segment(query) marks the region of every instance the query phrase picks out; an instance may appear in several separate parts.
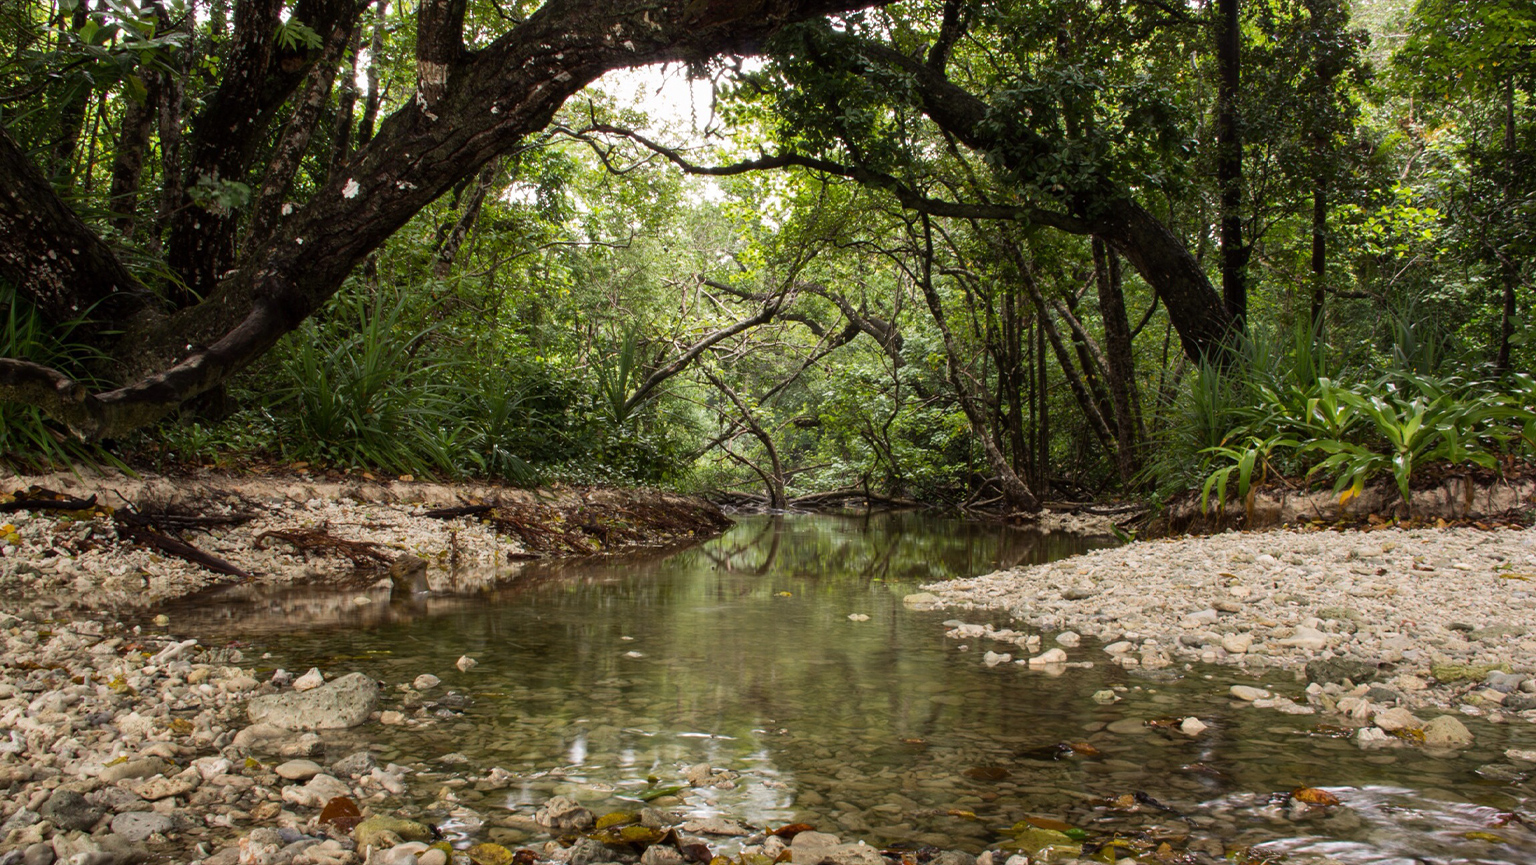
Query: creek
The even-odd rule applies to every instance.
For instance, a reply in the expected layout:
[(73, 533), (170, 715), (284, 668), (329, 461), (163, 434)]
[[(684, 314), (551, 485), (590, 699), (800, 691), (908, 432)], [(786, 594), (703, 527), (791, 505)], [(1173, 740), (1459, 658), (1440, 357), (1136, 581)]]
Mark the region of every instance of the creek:
[[(1349, 862), (1536, 862), (1529, 778), (1503, 758), (1505, 748), (1536, 748), (1536, 725), (1464, 719), (1477, 744), (1457, 757), (1433, 756), (1413, 748), (1361, 752), (1334, 718), (1280, 715), (1228, 698), (1229, 684), (1266, 684), (1297, 697), (1305, 683), (1281, 673), (1260, 681), (1227, 666), (1135, 673), (1110, 664), (1091, 640), (1070, 651), (1071, 660), (1097, 663), (1051, 675), (1012, 664), (983, 665), (987, 642), (945, 639), (944, 620), (1010, 625), (1002, 612), (908, 610), (901, 599), (924, 583), (1074, 555), (1111, 542), (901, 513), (880, 515), (747, 517), (721, 538), (661, 554), (519, 565), (510, 573), (465, 576), (465, 592), (386, 601), (365, 591), (301, 590), (244, 598), (239, 605), (191, 604), (173, 614), (178, 626), (209, 643), (235, 640), (266, 669), (320, 667), (328, 676), (358, 669), (386, 682), (386, 705), (429, 722), (416, 726), (365, 725), (335, 746), (371, 746), (378, 757), (417, 769), (413, 809), (460, 837), (532, 844), (526, 817), (551, 794), (571, 795), (598, 813), (642, 808), (642, 798), (699, 817), (722, 815), (763, 827), (802, 823), (889, 848), (932, 846), (976, 852), (1010, 842), (1019, 820), (1062, 821), (1101, 842), (1116, 835), (1216, 854), (1252, 847), (1251, 856), (1310, 853)], [(508, 789), (481, 792), (452, 780), (497, 766), (515, 776)], [(1287, 795), (1300, 787), (1326, 788), (1342, 805), (1305, 808)], [(1210, 726), (1198, 737), (1142, 722), (1189, 717)], [(416, 696), (398, 688), (424, 672), (441, 677), (442, 685)], [(1092, 698), (1107, 688), (1120, 698), (1106, 705)], [(465, 673), (454, 667), (461, 655), (479, 662)]]

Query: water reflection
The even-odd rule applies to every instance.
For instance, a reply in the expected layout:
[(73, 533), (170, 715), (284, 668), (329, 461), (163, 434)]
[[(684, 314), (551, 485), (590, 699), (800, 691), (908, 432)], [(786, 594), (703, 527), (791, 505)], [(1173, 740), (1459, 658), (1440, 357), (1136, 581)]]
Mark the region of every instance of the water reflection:
[[(443, 755), (462, 753), (478, 771), (498, 765), (519, 777), (510, 793), (459, 795), (482, 812), (531, 807), (555, 792), (576, 796), (598, 809), (634, 808), (646, 791), (683, 782), (689, 766), (713, 766), (680, 806), (695, 814), (726, 813), (761, 825), (800, 822), (885, 845), (928, 844), (976, 851), (1000, 841), (999, 830), (1029, 816), (1047, 815), (1104, 836), (1116, 832), (1198, 846), (1213, 856), (1246, 844), (1332, 855), (1355, 862), (1394, 861), (1417, 844), (1431, 861), (1536, 862), (1536, 840), (1519, 820), (1532, 794), (1523, 776), (1493, 783), (1475, 772), (1510, 747), (1532, 748), (1531, 724), (1493, 726), (1470, 718), (1478, 749), (1456, 760), (1410, 751), (1365, 753), (1317, 728), (1318, 719), (1260, 711), (1222, 697), (1232, 671), (1200, 669), (1152, 680), (1103, 664), (1053, 677), (1007, 664), (986, 668), (979, 643), (962, 652), (938, 624), (955, 613), (914, 613), (900, 600), (922, 583), (1075, 554), (1105, 542), (901, 514), (864, 517), (756, 517), (709, 543), (671, 553), (616, 560), (529, 564), (494, 575), (457, 575), (472, 591), (357, 602), (357, 592), (259, 598), (252, 611), (203, 613), (203, 636), (251, 638), (289, 668), (361, 669), (386, 681), (398, 707), (397, 685), (427, 671), (443, 678), (443, 686), (404, 706), (416, 726), (368, 729), (387, 759), (433, 767)], [(1318, 813), (1288, 811), (1284, 793), (1300, 785), (1333, 788), (1347, 807)], [(1197, 714), (1211, 729), (1196, 739), (1140, 722)], [(1119, 688), (1120, 702), (1104, 706), (1090, 698), (1101, 688)], [(449, 689), (471, 698), (462, 710), (441, 697)], [(467, 674), (453, 668), (465, 653), (481, 663)], [(966, 618), (1006, 625), (1006, 617), (977, 613)], [(1074, 656), (1091, 660), (1101, 653), (1087, 645)]]

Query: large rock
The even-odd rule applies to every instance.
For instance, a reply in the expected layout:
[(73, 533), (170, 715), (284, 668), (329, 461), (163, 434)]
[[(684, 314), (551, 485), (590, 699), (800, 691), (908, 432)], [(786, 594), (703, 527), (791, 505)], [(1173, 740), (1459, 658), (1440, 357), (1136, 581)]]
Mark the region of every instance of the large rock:
[(415, 841), (432, 842), (432, 828), (417, 821), (380, 815), (367, 818), (354, 828), (352, 834), (353, 839), (359, 848), (382, 846), (381, 842), (392, 836), (401, 841)]
[(885, 865), (885, 861), (878, 849), (859, 843), (840, 843), (837, 837), (829, 834), (812, 831), (798, 833), (791, 844), (791, 861), (796, 865)]
[(100, 819), (104, 812), (90, 804), (82, 794), (71, 790), (61, 788), (55, 790), (37, 809), (42, 818), (48, 820), (61, 829), (89, 831)]
[(111, 828), (113, 833), (131, 842), (142, 842), (155, 833), (165, 833), (170, 831), (174, 824), (170, 817), (159, 813), (142, 811), (118, 813), (111, 821)]
[(580, 832), (591, 828), (595, 823), (595, 814), (570, 798), (563, 796), (555, 796), (545, 802), (537, 811), (534, 819), (539, 825), (551, 830)]
[(1473, 742), (1473, 736), (1463, 723), (1451, 715), (1442, 715), (1431, 720), (1424, 728), (1424, 743), (1426, 748), (1438, 750), (1454, 750), (1470, 746)]
[(253, 723), (271, 725), (294, 731), (345, 728), (364, 723), (379, 704), (379, 689), (377, 683), (361, 673), (352, 673), (307, 691), (255, 697), (247, 705), (247, 715)]
[(1309, 662), (1304, 666), (1309, 680), (1320, 683), (1342, 683), (1346, 678), (1356, 684), (1361, 684), (1376, 680), (1380, 675), (1380, 668), (1375, 664), (1352, 659), (1339, 657), (1330, 659), (1320, 659)]

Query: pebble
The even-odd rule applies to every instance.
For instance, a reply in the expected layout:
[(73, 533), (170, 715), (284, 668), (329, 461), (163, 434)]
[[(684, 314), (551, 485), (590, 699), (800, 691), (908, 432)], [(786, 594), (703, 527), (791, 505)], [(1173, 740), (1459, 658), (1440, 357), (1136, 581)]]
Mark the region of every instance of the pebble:
[(478, 664), (478, 661), (466, 655), (459, 658), (455, 665), (461, 672), (467, 672)]
[(1232, 685), (1229, 690), (1230, 695), (1246, 702), (1251, 702), (1269, 699), (1273, 696), (1270, 691), (1260, 688), (1242, 685)]
[(1056, 636), (1055, 641), (1062, 646), (1070, 648), (1074, 648), (1080, 646), (1082, 637), (1074, 631), (1065, 631), (1060, 633)]
[(319, 669), (313, 667), (294, 681), (292, 686), (294, 690), (302, 692), (317, 688), (324, 684), (325, 680), (323, 675)]
[(1198, 736), (1210, 727), (1195, 717), (1186, 717), (1180, 725), (1180, 731), (1186, 735), (1191, 737)]
[(1031, 667), (1041, 667), (1058, 664), (1064, 664), (1068, 659), (1068, 655), (1063, 649), (1057, 648), (1052, 648), (1037, 656), (1028, 659), (1028, 665)]
[(413, 690), (421, 691), (426, 691), (436, 687), (440, 684), (441, 680), (436, 676), (429, 673), (425, 673), (417, 676), (412, 683)]

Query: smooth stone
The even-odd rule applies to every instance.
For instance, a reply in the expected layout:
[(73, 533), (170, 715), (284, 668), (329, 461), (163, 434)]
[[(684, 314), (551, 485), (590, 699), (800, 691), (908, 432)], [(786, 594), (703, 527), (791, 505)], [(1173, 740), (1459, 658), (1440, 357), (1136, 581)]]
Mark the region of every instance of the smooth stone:
[(250, 700), (247, 706), (247, 715), (253, 723), (274, 725), (290, 731), (346, 728), (362, 724), (376, 708), (379, 700), (378, 684), (361, 673), (351, 673), (308, 691), (257, 697)]
[(333, 776), (322, 774), (312, 776), (306, 784), (289, 786), (282, 789), (281, 798), (285, 801), (303, 806), (317, 808), (323, 807), (334, 798), (351, 795), (352, 791), (348, 785)]
[(438, 686), (441, 682), (440, 678), (429, 673), (425, 673), (418, 676), (413, 680), (412, 685), (413, 689), (420, 691), (426, 691)]
[(1404, 707), (1393, 707), (1376, 713), (1372, 720), (1374, 725), (1387, 732), (1393, 732), (1406, 729), (1423, 729), (1426, 723)]
[(1181, 732), (1188, 736), (1196, 736), (1208, 729), (1208, 726), (1197, 718), (1192, 716), (1184, 719), (1180, 726)]
[(274, 771), (279, 777), (293, 781), (307, 781), (323, 771), (323, 767), (314, 761), (305, 759), (287, 761), (278, 765)]
[(168, 816), (155, 812), (131, 811), (118, 814), (113, 817), (110, 824), (112, 832), (132, 842), (142, 842), (157, 833), (163, 834), (170, 831), (174, 825), (173, 820)]
[(1221, 646), (1227, 652), (1235, 654), (1245, 654), (1251, 649), (1253, 642), (1252, 634), (1245, 632), (1224, 635), (1221, 639)]
[(1037, 656), (1029, 658), (1028, 663), (1030, 667), (1036, 667), (1064, 663), (1069, 659), (1067, 654), (1062, 648), (1053, 648)]
[(1132, 718), (1116, 720), (1107, 725), (1106, 730), (1112, 733), (1123, 735), (1132, 734), (1141, 734), (1147, 732), (1148, 728), (1144, 720)]
[(104, 767), (98, 776), (104, 783), (113, 784), (126, 779), (144, 779), (163, 773), (172, 767), (170, 763), (158, 757), (151, 757), (129, 760)]
[(1300, 626), (1295, 629), (1293, 636), (1280, 640), (1279, 645), (1284, 646), (1319, 651), (1327, 647), (1328, 639), (1325, 633), (1314, 628)]
[(448, 865), (448, 856), (444, 851), (439, 848), (431, 848), (422, 853), (418, 857), (418, 865)]
[(391, 835), (403, 841), (417, 841), (430, 843), (432, 839), (432, 831), (430, 827), (420, 822), (389, 816), (373, 816), (362, 821), (353, 829), (352, 838), (359, 848), (377, 846), (385, 835)]
[(478, 661), (466, 655), (459, 658), (455, 665), (461, 672), (467, 672), (478, 664)]
[(1426, 748), (1438, 750), (1453, 750), (1468, 747), (1473, 743), (1474, 737), (1461, 721), (1450, 715), (1443, 715), (1430, 720), (1424, 727), (1424, 743)]
[(931, 593), (921, 592), (903, 596), (903, 605), (918, 610), (929, 610), (939, 608), (942, 604), (941, 598)]
[(1272, 697), (1272, 693), (1264, 689), (1242, 685), (1233, 685), (1229, 690), (1230, 695), (1246, 702), (1252, 702), (1263, 699), (1268, 699)]
[(545, 802), (537, 811), (534, 818), (539, 825), (549, 829), (569, 831), (583, 831), (595, 825), (595, 817), (592, 812), (567, 796), (555, 796)]
[(1056, 636), (1055, 641), (1062, 646), (1071, 648), (1078, 647), (1081, 643), (1081, 636), (1075, 632), (1071, 631), (1064, 631)]
[(324, 676), (318, 668), (313, 667), (293, 682), (293, 687), (295, 691), (303, 692), (315, 689), (323, 685), (325, 681)]

